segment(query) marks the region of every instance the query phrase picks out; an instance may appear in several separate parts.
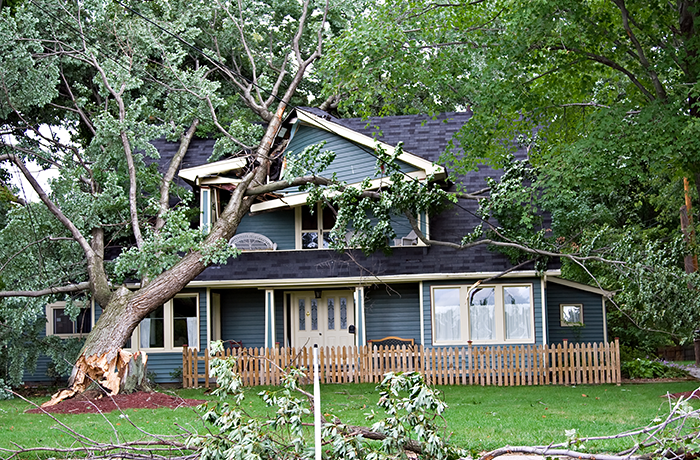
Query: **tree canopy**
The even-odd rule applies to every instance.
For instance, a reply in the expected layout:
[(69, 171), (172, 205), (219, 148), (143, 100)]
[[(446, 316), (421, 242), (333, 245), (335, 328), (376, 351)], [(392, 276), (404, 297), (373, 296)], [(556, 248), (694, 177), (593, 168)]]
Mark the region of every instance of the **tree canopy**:
[[(324, 62), (329, 81), (326, 90), (344, 95), (339, 111), (361, 116), (471, 109), (474, 114), (443, 157), (455, 177), (484, 165), (507, 169), (506, 180), (492, 184), (490, 199), (482, 201), (482, 212), (497, 225), (469, 238), (469, 242), (483, 237), (514, 242), (533, 251), (562, 252), (565, 276), (616, 291), (615, 302), (624, 316), (641, 327), (668, 332), (676, 340), (687, 339), (700, 322), (697, 275), (684, 273), (684, 257), (698, 252), (694, 241), (684, 241), (678, 211), (687, 198), (696, 201), (700, 187), (700, 137), (698, 133), (698, 5), (695, 1), (657, 2), (626, 0), (593, 1), (493, 0), (440, 3), (421, 1), (381, 3), (357, 18), (333, 43), (332, 50)], [(528, 151), (529, 163), (514, 161), (513, 152), (520, 147)], [(552, 220), (539, 221), (537, 211), (544, 211)], [(592, 254), (608, 261), (584, 259)], [(515, 251), (513, 257), (523, 257), (523, 251)]]

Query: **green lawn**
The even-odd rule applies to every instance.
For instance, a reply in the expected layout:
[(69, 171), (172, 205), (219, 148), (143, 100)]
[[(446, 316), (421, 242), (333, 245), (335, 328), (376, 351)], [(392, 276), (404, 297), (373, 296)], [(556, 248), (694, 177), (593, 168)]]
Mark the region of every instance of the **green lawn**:
[[(440, 388), (449, 407), (445, 415), (447, 429), (453, 443), (464, 448), (480, 451), (508, 445), (539, 445), (565, 441), (565, 430), (576, 429), (581, 436), (607, 435), (646, 425), (652, 420), (668, 411), (668, 403), (662, 394), (695, 390), (699, 382), (681, 382), (625, 385), (512, 387), (446, 386)], [(117, 412), (104, 415), (56, 415), (56, 419), (85, 435), (102, 440), (140, 440), (146, 436), (131, 425), (129, 420), (145, 431), (163, 435), (202, 430), (203, 426), (192, 408), (129, 410), (124, 414)], [(72, 437), (62, 429), (58, 423), (45, 415), (23, 413), (31, 406), (16, 398), (10, 401), (0, 401), (0, 447), (10, 448), (16, 443), (26, 447), (43, 445), (64, 446), (73, 442)], [(369, 425), (365, 418), (375, 407), (379, 395), (371, 384), (322, 385), (323, 413), (336, 415), (345, 423)], [(255, 394), (262, 388), (251, 388), (244, 403), (250, 414), (262, 414), (267, 410)], [(619, 451), (629, 445), (630, 441), (619, 440), (593, 445), (596, 450)], [(178, 390), (178, 394), (184, 398), (212, 399), (200, 390)], [(48, 398), (33, 398), (33, 402), (40, 403)]]

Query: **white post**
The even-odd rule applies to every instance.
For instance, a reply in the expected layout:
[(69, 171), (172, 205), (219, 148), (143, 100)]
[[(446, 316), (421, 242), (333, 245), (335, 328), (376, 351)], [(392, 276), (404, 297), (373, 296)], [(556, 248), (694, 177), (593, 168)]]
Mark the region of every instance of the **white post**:
[(318, 345), (315, 344), (313, 350), (314, 380), (314, 407), (315, 441), (315, 460), (322, 460), (321, 437), (321, 419), (320, 394), (319, 371), (319, 354)]

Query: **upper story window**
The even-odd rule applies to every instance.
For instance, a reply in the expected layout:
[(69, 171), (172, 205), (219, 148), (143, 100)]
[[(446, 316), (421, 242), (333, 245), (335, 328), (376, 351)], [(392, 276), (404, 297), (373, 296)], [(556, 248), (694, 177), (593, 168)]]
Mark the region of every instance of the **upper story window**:
[(66, 302), (57, 302), (47, 306), (47, 326), (46, 335), (56, 335), (64, 337), (80, 336), (85, 335), (91, 332), (93, 321), (92, 322), (93, 314), (91, 307), (81, 308), (79, 313), (75, 320), (72, 320), (66, 312)]
[(296, 209), (296, 216), (297, 228), (296, 237), (297, 243), (296, 245), (297, 249), (312, 249), (329, 248), (331, 242), (330, 233), (336, 222), (335, 213), (328, 207), (318, 204), (313, 215), (309, 206), (302, 206)]
[(480, 344), (517, 342), (522, 343), (534, 343), (534, 308), (531, 285), (527, 285), (509, 285), (483, 286), (476, 289), (469, 289), (469, 286), (435, 286), (432, 290), (433, 343), (438, 344), (463, 344), (469, 341)]

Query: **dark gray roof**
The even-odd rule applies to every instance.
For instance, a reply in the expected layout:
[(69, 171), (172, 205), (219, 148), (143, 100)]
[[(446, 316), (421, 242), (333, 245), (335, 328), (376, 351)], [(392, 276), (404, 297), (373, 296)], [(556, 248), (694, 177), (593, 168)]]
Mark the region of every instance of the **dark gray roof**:
[(459, 130), (472, 116), (472, 111), (460, 112), (449, 112), (438, 114), (433, 117), (428, 115), (412, 115), (381, 117), (372, 117), (367, 119), (357, 118), (347, 118), (339, 119), (317, 108), (304, 107), (300, 109), (318, 116), (394, 146), (399, 142), (403, 142), (404, 150), (430, 161), (437, 162), (453, 137)]
[(414, 115), (370, 118), (366, 120), (355, 118), (340, 120), (343, 125), (394, 146), (399, 142), (403, 142), (404, 150), (436, 163), (458, 130), (472, 117), (472, 112), (449, 112), (432, 117), (425, 115)]

